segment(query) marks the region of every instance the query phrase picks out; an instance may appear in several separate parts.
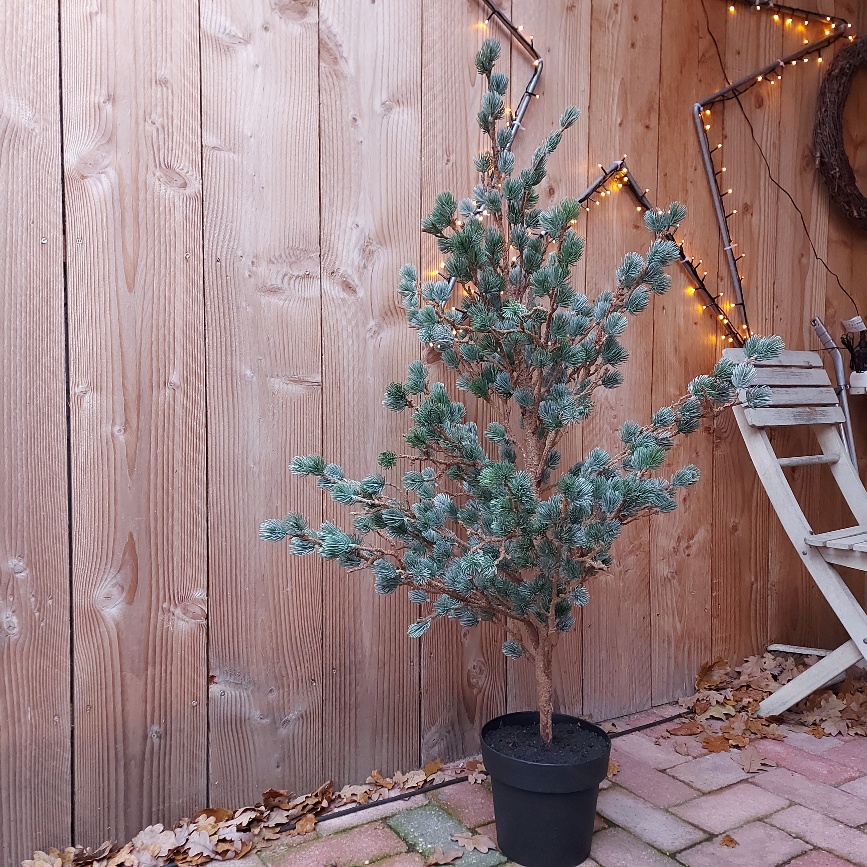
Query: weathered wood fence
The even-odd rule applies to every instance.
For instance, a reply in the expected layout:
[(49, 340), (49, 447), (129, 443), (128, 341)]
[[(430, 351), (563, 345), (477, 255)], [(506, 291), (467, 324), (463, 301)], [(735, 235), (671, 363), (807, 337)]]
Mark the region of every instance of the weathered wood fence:
[[(373, 466), (379, 449), (399, 440), (403, 420), (381, 411), (381, 393), (419, 351), (391, 290), (404, 260), (436, 268), (436, 251), (419, 237), (419, 219), (437, 191), (468, 189), (478, 91), (471, 56), (487, 31), (474, 0), (152, 0), (36, 0), (0, 9), (0, 860), (11, 865), (38, 846), (128, 837), (152, 821), (172, 822), (207, 802), (240, 806), (269, 786), (305, 789), (328, 777), (343, 781), (474, 750), (476, 728), (486, 717), (532, 700), (523, 662), (507, 669), (496, 634), (441, 628), (418, 644), (404, 637), (411, 614), (404, 600), (375, 598), (369, 584), (257, 540), (257, 523), (293, 506), (318, 519), (339, 513), (286, 471), (292, 454), (319, 450), (359, 473)], [(618, 568), (596, 585), (579, 630), (563, 641), (558, 668), (559, 706), (603, 719), (685, 694), (697, 665), (709, 656), (755, 652), (770, 638), (810, 644), (834, 641), (833, 624), (769, 512), (731, 420), (724, 419), (682, 451), (707, 477), (675, 517), (633, 528), (620, 545)], [(585, 118), (554, 159), (547, 196), (579, 192), (597, 168), (623, 154), (654, 200), (688, 203), (687, 245), (717, 281), (718, 241), (691, 124), (691, 102), (724, 83), (701, 9), (693, 0), (510, 0), (544, 55), (543, 99), (531, 107), (519, 149), (524, 156), (568, 102), (580, 106)], [(724, 143), (753, 326), (813, 347), (807, 318), (817, 312), (833, 325), (850, 308), (809, 252), (795, 212), (770, 181), (737, 109), (711, 120)], [(813, 174), (809, 139), (819, 68), (813, 62), (743, 99), (773, 170), (800, 203), (819, 249), (864, 302), (865, 239), (832, 212)], [(720, 347), (717, 331), (680, 278), (631, 338), (632, 374), (576, 439), (573, 451), (607, 437), (625, 417), (645, 417), (712, 363)], [(783, 53), (784, 40), (802, 40), (764, 15), (705, 0), (728, 73), (737, 77)], [(615, 196), (586, 216), (588, 289), (606, 286), (623, 252), (647, 243), (631, 202)], [(849, 105), (850, 152), (863, 177), (867, 160), (867, 89), (861, 81)], [(866, 25), (858, 0), (804, 0)], [(806, 469), (798, 482), (819, 503), (821, 480)], [(839, 518), (840, 505), (823, 501), (816, 527)], [(524, 57), (505, 51), (519, 85), (528, 73)]]

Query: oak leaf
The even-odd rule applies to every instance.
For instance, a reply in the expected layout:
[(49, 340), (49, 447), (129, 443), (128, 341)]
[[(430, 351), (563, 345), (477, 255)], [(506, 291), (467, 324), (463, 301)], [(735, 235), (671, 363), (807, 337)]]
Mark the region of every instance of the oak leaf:
[(679, 725), (667, 730), (670, 734), (677, 736), (688, 736), (697, 735), (705, 732), (705, 728), (701, 723), (694, 719), (690, 719)]
[(700, 741), (703, 747), (710, 752), (726, 752), (730, 751), (730, 745), (729, 741), (725, 736), (717, 735), (707, 735)]
[(609, 778), (614, 776), (619, 773), (620, 769), (620, 765), (617, 760), (613, 758), (609, 758), (608, 768), (607, 775)]
[(435, 867), (435, 865), (447, 865), (453, 863), (462, 857), (462, 852), (458, 849), (445, 851), (438, 845), (424, 863), (425, 867)]
[(737, 841), (729, 834), (725, 834), (720, 840), (720, 845), (730, 848), (733, 848), (739, 845)]
[(460, 846), (468, 851), (477, 851), (484, 854), (491, 850), (496, 848), (494, 841), (486, 835), (482, 834), (474, 834), (470, 832), (453, 835), (450, 838)]
[(484, 773), (479, 771), (475, 771), (468, 775), (468, 781), (473, 784), (481, 784), (487, 779), (487, 775)]
[(753, 746), (749, 746), (734, 755), (734, 758), (746, 773), (755, 773), (776, 766), (776, 763), (768, 760)]
[(730, 669), (728, 661), (720, 657), (718, 657), (711, 662), (705, 662), (699, 669), (696, 679), (696, 690), (704, 690), (713, 686), (717, 686), (727, 679)]
[(315, 828), (316, 822), (315, 816), (309, 813), (302, 816), (296, 823), (293, 829), (289, 831), (289, 836), (301, 836), (313, 832)]
[(443, 764), (441, 760), (437, 758), (427, 762), (424, 766), (423, 770), (426, 777), (429, 777), (435, 774), (443, 768)]

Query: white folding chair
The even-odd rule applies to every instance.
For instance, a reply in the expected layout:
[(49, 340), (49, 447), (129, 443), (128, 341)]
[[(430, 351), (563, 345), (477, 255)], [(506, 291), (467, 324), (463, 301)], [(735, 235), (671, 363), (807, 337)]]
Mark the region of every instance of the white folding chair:
[[(809, 694), (831, 682), (852, 665), (867, 658), (867, 615), (834, 566), (841, 565), (867, 572), (867, 494), (837, 429), (844, 416), (818, 353), (785, 351), (778, 358), (758, 364), (754, 384), (770, 386), (772, 396), (770, 405), (762, 408), (734, 407), (735, 417), (758, 475), (787, 534), (811, 576), (849, 635), (850, 640), (786, 684), (759, 705), (759, 715), (768, 716), (780, 714)], [(856, 520), (856, 526), (814, 535), (782, 468), (826, 463)], [(815, 435), (822, 454), (781, 458), (776, 455), (768, 436), (767, 428), (807, 426)], [(744, 360), (743, 349), (726, 349), (723, 356), (734, 361)]]

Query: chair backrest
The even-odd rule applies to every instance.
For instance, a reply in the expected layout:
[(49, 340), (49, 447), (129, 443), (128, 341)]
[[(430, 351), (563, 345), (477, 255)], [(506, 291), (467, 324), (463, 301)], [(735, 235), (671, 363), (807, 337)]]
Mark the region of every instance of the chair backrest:
[[(744, 406), (744, 416), (749, 424), (758, 428), (783, 426), (843, 423), (845, 417), (819, 354), (815, 352), (797, 351), (785, 351), (771, 361), (757, 363), (754, 385), (769, 385), (771, 392), (771, 403), (766, 407), (751, 409)], [(723, 351), (724, 357), (734, 361), (744, 361), (743, 349), (730, 348)]]
[[(770, 406), (753, 409), (737, 404), (733, 407), (734, 414), (755, 467), (774, 507), (795, 545), (805, 532), (812, 532), (782, 468), (820, 464), (826, 464), (859, 525), (867, 525), (867, 494), (836, 426), (845, 419), (818, 353), (812, 352), (786, 351), (771, 362), (758, 362), (754, 384), (770, 386), (772, 398)], [(771, 443), (766, 428), (798, 425), (808, 426), (818, 441), (822, 453), (795, 457), (778, 457)], [(723, 356), (734, 361), (744, 361), (743, 349), (725, 349)]]

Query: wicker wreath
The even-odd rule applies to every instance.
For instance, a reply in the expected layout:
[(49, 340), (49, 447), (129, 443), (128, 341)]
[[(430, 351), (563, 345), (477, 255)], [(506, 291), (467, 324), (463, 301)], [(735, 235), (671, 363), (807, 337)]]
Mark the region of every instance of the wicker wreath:
[(843, 128), (843, 111), (854, 77), (860, 69), (867, 69), (867, 37), (861, 37), (848, 44), (836, 57), (828, 70), (820, 89), (814, 131), (814, 144), (817, 166), (829, 190), (831, 198), (844, 213), (862, 229), (867, 229), (867, 198), (858, 188), (855, 176), (844, 147)]

